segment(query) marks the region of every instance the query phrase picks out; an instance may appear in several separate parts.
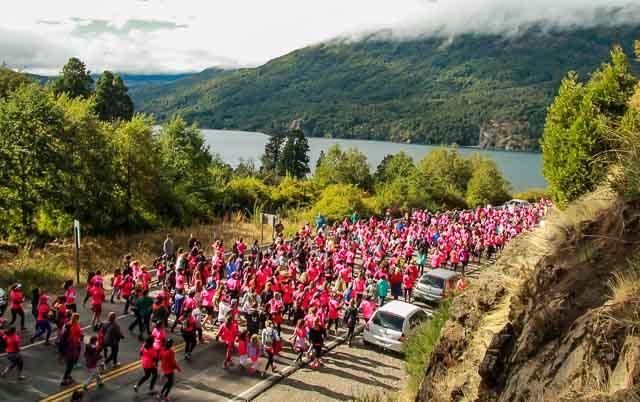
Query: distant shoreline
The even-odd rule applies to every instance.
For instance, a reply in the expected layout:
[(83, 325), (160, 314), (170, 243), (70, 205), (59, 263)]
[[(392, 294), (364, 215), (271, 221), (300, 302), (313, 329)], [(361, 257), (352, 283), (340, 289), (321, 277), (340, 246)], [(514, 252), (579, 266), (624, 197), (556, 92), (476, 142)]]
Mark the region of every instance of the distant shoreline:
[[(322, 136), (308, 136), (308, 138), (327, 139), (333, 140), (356, 141), (364, 141), (380, 143), (384, 144), (389, 143), (403, 145), (427, 146), (436, 147), (455, 148), (475, 150), (480, 151), (485, 151), (530, 154), (541, 154), (541, 151), (529, 150), (522, 151), (516, 150), (509, 150), (498, 148), (482, 148), (477, 145), (440, 144), (428, 144), (412, 142), (401, 142), (397, 141), (376, 139), (358, 138), (328, 137)], [(222, 131), (232, 133), (261, 134), (270, 137), (271, 135), (258, 131), (251, 131), (231, 129), (223, 129), (203, 127), (198, 127), (202, 130)]]

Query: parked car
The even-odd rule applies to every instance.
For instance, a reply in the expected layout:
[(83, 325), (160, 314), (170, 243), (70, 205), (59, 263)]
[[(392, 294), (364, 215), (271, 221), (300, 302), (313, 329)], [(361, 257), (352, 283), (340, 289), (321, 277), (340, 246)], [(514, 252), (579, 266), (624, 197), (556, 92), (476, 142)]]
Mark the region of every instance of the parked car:
[(424, 273), (417, 282), (413, 290), (413, 298), (427, 302), (439, 302), (445, 297), (449, 291), (455, 289), (457, 281), (460, 277), (460, 273), (446, 269), (438, 268)]
[(507, 208), (510, 207), (524, 207), (531, 206), (531, 204), (529, 201), (520, 199), (512, 199), (504, 204), (503, 206)]
[(378, 309), (365, 325), (363, 332), (363, 339), (366, 344), (371, 344), (400, 353), (403, 352), (403, 345), (412, 330), (424, 321), (428, 319), (428, 315), (418, 306), (408, 303), (400, 301), (391, 301)]

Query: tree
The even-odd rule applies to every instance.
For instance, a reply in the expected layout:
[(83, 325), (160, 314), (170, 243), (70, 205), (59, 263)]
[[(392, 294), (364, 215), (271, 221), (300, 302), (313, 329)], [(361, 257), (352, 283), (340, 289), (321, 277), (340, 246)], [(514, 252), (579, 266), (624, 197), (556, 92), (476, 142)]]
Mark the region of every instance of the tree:
[(412, 175), (415, 169), (415, 166), (412, 158), (404, 152), (402, 151), (394, 155), (386, 155), (378, 166), (374, 175), (377, 182), (388, 182), (400, 178), (407, 178)]
[(46, 91), (36, 84), (21, 86), (0, 101), (0, 175), (0, 202), (5, 231), (20, 236), (33, 233), (33, 225), (36, 212), (41, 203), (56, 200), (51, 195), (60, 184), (60, 172), (64, 170), (64, 165), (61, 157), (63, 114)]
[(543, 152), (543, 172), (549, 183), (549, 188), (558, 204), (562, 206), (588, 192), (593, 190), (607, 172), (606, 167), (610, 158), (609, 152), (612, 144), (605, 139), (609, 127), (617, 126), (628, 108), (629, 100), (633, 94), (636, 82), (630, 72), (627, 58), (620, 48), (615, 48), (611, 53), (611, 62), (603, 65), (594, 73), (586, 84), (579, 83), (577, 74), (570, 72), (562, 82), (558, 95), (549, 109), (545, 125), (543, 138), (541, 143)]
[(117, 198), (114, 190), (116, 183), (116, 173), (114, 164), (115, 148), (112, 142), (113, 128), (100, 120), (95, 112), (93, 99), (72, 98), (64, 94), (55, 99), (56, 104), (64, 112), (63, 135), (63, 146), (61, 153), (65, 167), (61, 173), (62, 181), (57, 197), (62, 203), (62, 209), (56, 209), (49, 205), (41, 211), (55, 227), (39, 227), (39, 231), (54, 236), (68, 233), (71, 226), (66, 223), (73, 218), (79, 219), (87, 230), (103, 231), (112, 228), (117, 210)]
[(483, 206), (489, 204), (501, 204), (507, 201), (511, 198), (510, 193), (510, 185), (504, 178), (493, 160), (484, 157), (477, 165), (474, 170), (471, 178), (468, 184), (466, 195), (467, 204), (471, 207)]
[(154, 140), (152, 127), (154, 123), (149, 117), (137, 114), (129, 121), (124, 122), (116, 128), (113, 138), (116, 149), (115, 162), (117, 167), (118, 187), (118, 193), (121, 197), (125, 227), (130, 228), (157, 223), (156, 208), (156, 202), (161, 199), (159, 192), (165, 187), (160, 175), (158, 167), (162, 165), (157, 144)]
[(271, 173), (275, 173), (279, 164), (281, 159), (282, 151), (286, 138), (281, 134), (273, 134), (269, 139), (269, 140), (265, 146), (264, 154), (262, 155), (261, 160), (262, 164), (261, 169), (264, 173), (270, 172)]
[(464, 198), (468, 183), (472, 174), (472, 162), (462, 157), (456, 149), (438, 148), (425, 156), (419, 163), (409, 181), (409, 197), (411, 205), (423, 205), (438, 209), (463, 208), (467, 206)]
[(105, 121), (112, 121), (120, 119), (125, 120), (129, 120), (133, 117), (134, 106), (132, 101), (128, 94), (128, 89), (119, 75), (114, 75), (109, 71), (104, 71), (96, 83), (95, 96), (95, 108), (100, 118)]
[(25, 74), (18, 72), (12, 70), (4, 65), (0, 65), (0, 99), (7, 97), (9, 93), (21, 86), (28, 84), (32, 82)]
[(202, 133), (196, 124), (188, 125), (181, 116), (175, 116), (162, 126), (157, 136), (157, 142), (161, 157), (161, 173), (164, 193), (159, 194), (161, 200), (156, 202), (163, 215), (170, 217), (171, 221), (176, 224), (193, 222), (194, 218), (207, 216), (212, 207), (211, 202), (216, 199), (221, 187), (214, 184), (211, 175), (211, 167), (213, 163), (213, 157)]
[(53, 89), (56, 95), (66, 93), (71, 97), (80, 97), (87, 98), (91, 95), (93, 87), (93, 80), (90, 75), (90, 72), (86, 70), (85, 64), (80, 60), (78, 58), (72, 57), (63, 68), (61, 75), (53, 84)]
[(204, 175), (206, 175), (213, 159), (210, 150), (202, 133), (196, 124), (188, 125), (181, 116), (175, 116), (161, 127), (157, 137), (163, 161), (162, 164), (164, 172), (171, 183), (182, 183), (189, 182), (194, 189), (197, 187), (197, 181)]
[(359, 187), (363, 189), (370, 189), (371, 185), (371, 175), (366, 155), (354, 148), (350, 148), (346, 152), (342, 150), (338, 144), (334, 144), (328, 150), (325, 156), (316, 170), (315, 175), (315, 179), (322, 188), (334, 184), (351, 184)]
[(282, 154), (278, 164), (278, 170), (281, 175), (288, 175), (300, 179), (304, 178), (310, 171), (309, 164), (309, 147), (307, 139), (301, 130), (294, 130), (287, 135), (285, 144), (282, 150)]

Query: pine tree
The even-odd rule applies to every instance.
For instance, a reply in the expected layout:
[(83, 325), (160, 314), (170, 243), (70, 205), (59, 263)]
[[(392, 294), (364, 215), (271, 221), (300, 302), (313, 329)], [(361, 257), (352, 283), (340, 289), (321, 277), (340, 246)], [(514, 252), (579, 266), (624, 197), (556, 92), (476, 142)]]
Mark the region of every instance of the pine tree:
[(278, 164), (278, 172), (282, 175), (288, 175), (300, 179), (305, 177), (310, 172), (309, 163), (309, 147), (307, 139), (301, 130), (294, 130), (287, 135), (285, 144), (282, 151), (282, 156)]
[(128, 94), (128, 89), (119, 75), (114, 75), (109, 71), (105, 71), (97, 81), (95, 93), (96, 111), (101, 119), (105, 121), (112, 121), (120, 119), (125, 120), (129, 120), (133, 117), (134, 106), (132, 101)]
[(286, 138), (281, 134), (276, 134), (271, 136), (265, 147), (264, 153), (261, 158), (262, 165), (261, 169), (263, 173), (275, 173), (281, 159), (282, 151)]
[(53, 84), (53, 88), (56, 95), (66, 93), (73, 98), (78, 97), (87, 98), (92, 94), (93, 81), (88, 70), (83, 62), (77, 58), (72, 57), (63, 68), (61, 75)]

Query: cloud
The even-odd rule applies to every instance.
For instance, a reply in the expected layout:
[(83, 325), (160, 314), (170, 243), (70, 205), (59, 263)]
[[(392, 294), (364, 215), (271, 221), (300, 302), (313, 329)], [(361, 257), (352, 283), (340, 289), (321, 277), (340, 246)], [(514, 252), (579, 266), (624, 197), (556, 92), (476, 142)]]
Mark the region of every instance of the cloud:
[(386, 33), (397, 39), (401, 39), (435, 35), (449, 37), (467, 33), (504, 35), (508, 36), (520, 34), (535, 26), (543, 30), (556, 30), (586, 28), (601, 26), (615, 26), (640, 23), (640, 5), (637, 0), (528, 0), (441, 0), (426, 4), (421, 12), (397, 26), (393, 26)]
[(153, 20), (131, 19), (127, 20), (120, 26), (110, 21), (102, 19), (96, 19), (86, 20), (74, 17), (73, 21), (77, 24), (71, 33), (77, 36), (89, 35), (112, 34), (121, 36), (125, 36), (134, 31), (150, 32), (166, 30), (173, 30), (189, 27), (185, 24), (178, 24), (172, 21)]
[(0, 61), (13, 68), (35, 72), (54, 71), (59, 71), (68, 58), (75, 54), (73, 48), (61, 44), (50, 40), (48, 38), (28, 32), (8, 30), (0, 28)]
[(64, 24), (64, 22), (55, 20), (39, 20), (38, 19), (37, 24), (48, 25), (60, 25)]
[(212, 66), (257, 65), (301, 47), (328, 41), (336, 37), (349, 40), (366, 38), (375, 33), (374, 37), (400, 40), (432, 35), (438, 35), (450, 40), (463, 33), (480, 33), (516, 35), (534, 25), (549, 30), (603, 25), (640, 24), (640, 0), (401, 0), (328, 0), (318, 1), (280, 0), (269, 2), (251, 0), (215, 1), (189, 0), (112, 0), (108, 2), (96, 0), (66, 0), (62, 2), (44, 2), (37, 0), (21, 0), (12, 5), (11, 13), (0, 14), (0, 60), (16, 67), (36, 72), (58, 73), (69, 57), (80, 57), (92, 71), (100, 72), (105, 69), (123, 72), (175, 72), (196, 71)]

